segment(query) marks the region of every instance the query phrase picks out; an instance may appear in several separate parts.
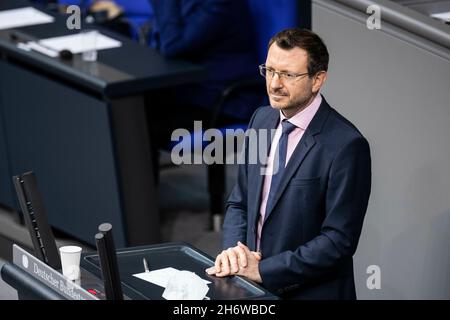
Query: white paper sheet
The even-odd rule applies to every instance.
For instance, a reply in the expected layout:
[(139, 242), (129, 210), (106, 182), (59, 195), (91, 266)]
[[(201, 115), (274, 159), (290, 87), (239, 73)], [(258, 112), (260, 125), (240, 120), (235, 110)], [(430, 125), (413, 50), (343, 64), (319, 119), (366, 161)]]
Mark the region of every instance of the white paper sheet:
[(120, 41), (119, 41), (97, 32), (97, 36), (92, 33), (79, 33), (77, 34), (57, 37), (40, 40), (39, 43), (58, 52), (65, 49), (70, 51), (74, 54), (92, 50), (100, 50), (113, 48), (122, 46)]
[(201, 278), (193, 272), (183, 270), (176, 273), (173, 277), (169, 279), (165, 290), (161, 296), (167, 300), (203, 300), (209, 290), (209, 288), (204, 279)]
[(59, 55), (57, 51), (51, 50), (45, 47), (44, 47), (33, 41), (30, 41), (25, 45), (29, 47), (28, 48), (41, 53), (42, 54), (52, 57), (56, 57)]
[(132, 275), (141, 279), (152, 283), (165, 288), (170, 278), (175, 276), (174, 275), (178, 272), (178, 270), (171, 267), (142, 273)]
[(42, 12), (32, 7), (27, 7), (23, 8), (0, 11), (0, 30), (13, 28), (40, 24), (51, 23), (55, 20), (53, 17)]
[(442, 20), (449, 22), (450, 20), (450, 12), (441, 12), (443, 13), (439, 13), (431, 14), (431, 17)]
[[(167, 267), (169, 268), (165, 268), (152, 271), (135, 274), (133, 276), (152, 283), (162, 287), (166, 288), (168, 283), (170, 279), (175, 277), (175, 275), (181, 271), (171, 267)], [(205, 284), (210, 284), (211, 282), (207, 280), (203, 279), (202, 279)]]

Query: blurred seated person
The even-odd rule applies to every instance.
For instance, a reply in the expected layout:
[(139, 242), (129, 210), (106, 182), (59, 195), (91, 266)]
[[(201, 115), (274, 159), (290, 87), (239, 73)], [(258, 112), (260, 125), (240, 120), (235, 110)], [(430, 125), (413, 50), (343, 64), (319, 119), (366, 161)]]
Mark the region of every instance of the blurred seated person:
[[(123, 7), (114, 0), (59, 0), (59, 11), (66, 14), (66, 8), (71, 5), (75, 5), (79, 6), (84, 16), (90, 16), (93, 18), (93, 22), (104, 27), (128, 37), (131, 37), (131, 28), (126, 19), (124, 19), (125, 12)], [(83, 19), (82, 28), (86, 27)]]
[(106, 19), (108, 20), (112, 20), (118, 17), (122, 14), (123, 14), (123, 9), (117, 5), (114, 1), (110, 0), (96, 0), (98, 1), (93, 1), (89, 9), (90, 12), (105, 12)]
[[(202, 120), (204, 130), (208, 124), (211, 116), (211, 110), (220, 93), (231, 84), (241, 79), (254, 77), (258, 76), (257, 59), (254, 34), (252, 30), (250, 13), (245, 0), (150, 0), (155, 18), (150, 36), (150, 45), (158, 50), (167, 57), (181, 59), (204, 67), (207, 76), (201, 83), (185, 85), (169, 89), (160, 90), (148, 96), (148, 109), (149, 123), (153, 147), (160, 148), (166, 147), (170, 141), (172, 131), (177, 128), (184, 128), (192, 131), (194, 120)], [(230, 123), (243, 122), (247, 123), (252, 113), (259, 105), (260, 95), (248, 93), (239, 95), (225, 105), (219, 118), (218, 126)]]

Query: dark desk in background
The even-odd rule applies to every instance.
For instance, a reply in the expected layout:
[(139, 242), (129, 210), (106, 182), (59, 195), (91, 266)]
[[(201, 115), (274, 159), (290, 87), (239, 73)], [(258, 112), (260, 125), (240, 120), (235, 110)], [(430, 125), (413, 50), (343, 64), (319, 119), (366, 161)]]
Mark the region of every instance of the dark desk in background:
[[(50, 225), (80, 240), (93, 245), (96, 228), (100, 223), (109, 222), (114, 226), (116, 243), (118, 247), (156, 243), (160, 241), (159, 220), (153, 176), (143, 95), (150, 90), (202, 80), (203, 70), (199, 67), (181, 61), (167, 60), (153, 50), (102, 29), (102, 33), (122, 41), (122, 47), (98, 51), (98, 62), (84, 62), (79, 55), (74, 55), (73, 60), (67, 62), (56, 58), (51, 58), (36, 52), (28, 52), (18, 49), (10, 37), (11, 30), (0, 30), (0, 203), (18, 209), (11, 180), (12, 176), (31, 170), (35, 172), (44, 200)], [(39, 39), (74, 33), (66, 28), (66, 16), (55, 16), (55, 23), (24, 27), (13, 29)], [(29, 6), (29, 2), (8, 0), (0, 2), (0, 10)]]
[[(235, 276), (222, 278), (207, 275), (204, 270), (209, 267), (214, 265), (214, 261), (210, 256), (185, 243), (166, 243), (157, 245), (133, 247), (117, 250), (117, 258), (123, 292), (125, 299), (138, 300), (163, 300), (162, 295), (165, 289), (157, 285), (145, 281), (133, 276), (133, 274), (144, 272), (142, 260), (146, 258), (149, 262), (150, 270), (156, 270), (168, 267), (172, 267), (179, 270), (187, 270), (195, 273), (202, 278), (211, 282), (206, 296), (213, 300), (272, 300), (278, 298), (257, 284), (244, 278)], [(32, 276), (11, 263), (6, 263), (0, 272), (3, 280), (16, 289), (21, 299), (65, 299), (54, 290)], [(99, 283), (101, 277), (98, 254), (83, 254), (81, 262), (81, 279), (80, 286), (89, 291), (94, 286), (99, 298), (104, 299), (102, 292), (103, 286)]]

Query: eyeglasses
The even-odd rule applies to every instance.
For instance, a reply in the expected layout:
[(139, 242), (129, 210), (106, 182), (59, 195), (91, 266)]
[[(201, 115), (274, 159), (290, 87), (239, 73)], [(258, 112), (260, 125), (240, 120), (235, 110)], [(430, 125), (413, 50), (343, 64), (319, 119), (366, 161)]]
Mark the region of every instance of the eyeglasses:
[(272, 69), (265, 66), (265, 64), (260, 64), (262, 65), (259, 65), (260, 74), (264, 77), (269, 79), (273, 78), (275, 74), (277, 74), (280, 80), (285, 80), (288, 82), (292, 82), (296, 80), (298, 78), (302, 76), (308, 75), (310, 73), (299, 73), (301, 74), (289, 72), (276, 71)]

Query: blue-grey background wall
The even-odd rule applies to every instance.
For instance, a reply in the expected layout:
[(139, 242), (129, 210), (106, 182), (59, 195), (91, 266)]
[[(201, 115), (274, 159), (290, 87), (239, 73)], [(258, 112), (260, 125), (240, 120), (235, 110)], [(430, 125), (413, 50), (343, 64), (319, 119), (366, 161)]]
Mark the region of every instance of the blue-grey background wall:
[[(330, 61), (329, 76), (323, 92), (328, 102), (355, 124), (369, 140), (371, 147), (373, 171), (372, 193), (367, 214), (355, 260), (355, 277), (358, 299), (450, 299), (450, 130), (450, 49), (420, 37), (413, 32), (396, 27), (383, 19), (383, 10), (380, 30), (369, 30), (366, 26), (367, 14), (342, 5), (342, 1), (330, 1), (314, 0), (312, 10), (312, 27), (324, 40), (330, 50)], [(369, 290), (365, 284), (369, 275), (366, 271), (369, 265), (378, 265), (381, 270), (381, 289)], [(390, 1), (375, 1), (395, 9), (404, 10)]]

